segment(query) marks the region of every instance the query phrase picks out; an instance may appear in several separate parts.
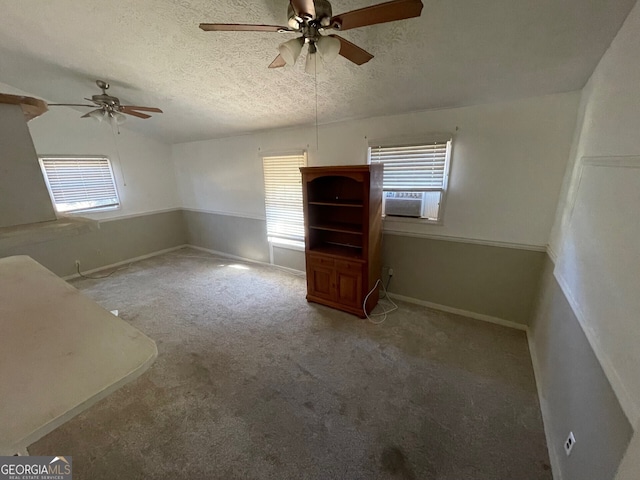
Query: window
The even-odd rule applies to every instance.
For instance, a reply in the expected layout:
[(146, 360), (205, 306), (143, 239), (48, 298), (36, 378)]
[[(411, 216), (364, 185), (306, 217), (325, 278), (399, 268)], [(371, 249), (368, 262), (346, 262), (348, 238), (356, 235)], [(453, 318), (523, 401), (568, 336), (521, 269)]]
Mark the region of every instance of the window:
[(409, 145), (369, 146), (369, 163), (384, 163), (383, 192), (384, 214), (388, 216), (421, 218), (433, 223), (439, 223), (442, 219), (442, 207), (446, 191), (451, 151), (451, 139), (435, 142)]
[(273, 239), (290, 240), (300, 242), (304, 242), (304, 228), (303, 199), (300, 168), (306, 165), (306, 153), (296, 155), (278, 156), (267, 156), (263, 157), (267, 230), (269, 241)]
[(57, 212), (64, 213), (114, 208), (118, 207), (120, 203), (117, 192), (112, 168), (109, 159), (105, 157), (40, 157), (40, 163), (51, 198)]

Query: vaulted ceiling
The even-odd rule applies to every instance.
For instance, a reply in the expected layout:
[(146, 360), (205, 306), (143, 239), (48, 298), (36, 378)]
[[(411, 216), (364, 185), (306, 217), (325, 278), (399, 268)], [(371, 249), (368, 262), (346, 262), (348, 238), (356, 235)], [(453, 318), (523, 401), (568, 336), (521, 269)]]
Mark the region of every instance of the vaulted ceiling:
[[(99, 92), (93, 81), (101, 78), (111, 83), (110, 93), (127, 103), (161, 107), (165, 113), (147, 120), (129, 119), (127, 127), (172, 143), (226, 136), (278, 127), (315, 123), (316, 89), (319, 122), (500, 101), (581, 89), (636, 0), (425, 0), (421, 18), (345, 31), (341, 35), (376, 56), (360, 67), (340, 57), (315, 79), (304, 73), (304, 57), (294, 67), (268, 69), (280, 43), (296, 36), (290, 33), (204, 32), (197, 27), (200, 22), (286, 24), (287, 0), (111, 0), (103, 3), (78, 0), (0, 0), (0, 81), (43, 98), (52, 103), (74, 103)], [(332, 0), (334, 15), (380, 2), (373, 0)]]

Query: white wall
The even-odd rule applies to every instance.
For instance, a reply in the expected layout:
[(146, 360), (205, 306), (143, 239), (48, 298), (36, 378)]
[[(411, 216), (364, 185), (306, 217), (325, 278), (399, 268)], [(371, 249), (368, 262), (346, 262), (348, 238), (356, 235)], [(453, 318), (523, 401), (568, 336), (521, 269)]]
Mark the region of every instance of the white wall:
[[(179, 203), (170, 146), (126, 129), (126, 124), (121, 129), (121, 133), (114, 141), (114, 136), (109, 125), (86, 118), (81, 118), (82, 112), (66, 107), (50, 107), (49, 112), (27, 123), (38, 155), (105, 155), (111, 158), (122, 208), (106, 212), (82, 215), (96, 219), (102, 219), (120, 217), (170, 209), (180, 207)], [(0, 92), (13, 94), (30, 95), (11, 86), (0, 84)], [(132, 118), (127, 121), (153, 121), (153, 119), (143, 120)]]
[(174, 145), (173, 150), (178, 186), (183, 206), (192, 209), (264, 219), (264, 194), (260, 154), (309, 149), (309, 166), (366, 163), (367, 141), (403, 136), (413, 137), (432, 133), (449, 132), (454, 134), (453, 157), (443, 226), (387, 221), (385, 229), (390, 230), (537, 246), (545, 246), (553, 223), (555, 209), (570, 149), (580, 95), (575, 92), (511, 102), (373, 118), (323, 125), (319, 126), (319, 149), (316, 149), (316, 132), (314, 127), (273, 130), (251, 135)]
[(566, 187), (562, 193), (558, 207), (558, 213), (550, 243), (550, 247), (557, 253), (569, 211), (565, 206), (575, 193), (575, 162), (584, 156), (619, 156), (640, 154), (640, 65), (637, 54), (640, 49), (640, 7), (636, 5), (609, 49), (604, 55), (582, 93), (581, 116), (576, 130), (575, 143), (566, 175)]
[[(573, 152), (567, 172), (564, 189), (559, 205), (550, 245), (555, 252), (559, 251), (566, 233), (572, 205), (577, 189), (578, 160), (585, 156), (640, 156), (640, 65), (638, 54), (640, 50), (640, 4), (636, 4), (610, 47), (601, 60), (584, 90), (581, 108), (581, 117), (577, 130)], [(640, 478), (640, 445), (637, 413), (640, 409), (640, 399), (637, 395), (639, 365), (617, 365), (612, 365), (619, 379), (609, 378), (615, 391), (632, 388), (635, 395), (631, 403), (621, 398), (621, 403), (632, 423), (637, 425), (635, 434), (622, 465), (618, 478), (623, 479)], [(640, 332), (640, 322), (635, 322), (611, 333), (616, 338), (609, 338), (607, 344), (616, 345), (617, 358), (622, 358), (626, 352), (631, 359), (638, 346), (629, 344), (625, 339), (637, 337)], [(629, 205), (628, 208), (620, 208), (619, 216), (636, 221), (637, 205)], [(603, 361), (610, 357), (610, 352), (604, 351), (590, 338), (597, 356)], [(618, 252), (627, 255), (640, 256), (640, 243), (636, 251)], [(609, 322), (608, 318), (596, 318), (597, 322)], [(633, 372), (635, 378), (629, 378), (629, 372)], [(625, 382), (624, 387), (617, 382)], [(630, 216), (629, 208), (634, 213)], [(605, 250), (608, 245), (601, 245)]]

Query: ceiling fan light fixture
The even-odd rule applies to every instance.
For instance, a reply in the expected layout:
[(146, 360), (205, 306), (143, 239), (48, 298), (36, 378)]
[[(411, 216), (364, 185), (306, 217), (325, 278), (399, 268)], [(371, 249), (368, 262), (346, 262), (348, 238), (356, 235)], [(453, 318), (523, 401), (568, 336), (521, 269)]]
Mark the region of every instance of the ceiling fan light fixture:
[(338, 56), (340, 51), (341, 45), (340, 41), (336, 38), (331, 36), (321, 36), (316, 43), (318, 53), (322, 58), (323, 62), (329, 63), (333, 62)]
[(112, 110), (105, 114), (109, 119), (109, 123), (110, 123), (114, 133), (120, 134), (119, 126), (126, 120), (126, 116), (119, 112)]
[(296, 61), (300, 54), (304, 43), (304, 37), (300, 37), (288, 41), (281, 44), (278, 48), (280, 54), (284, 60), (288, 65), (293, 65)]
[(314, 75), (321, 73), (324, 69), (324, 63), (321, 56), (317, 53), (313, 53), (309, 52), (307, 56), (305, 67), (305, 71), (307, 74)]
[(126, 121), (127, 117), (123, 114), (119, 112), (112, 112), (109, 114), (113, 123), (114, 121), (116, 125), (120, 125)]
[(91, 118), (97, 121), (98, 122), (102, 122), (106, 116), (106, 112), (101, 109), (97, 109), (92, 111), (87, 115)]

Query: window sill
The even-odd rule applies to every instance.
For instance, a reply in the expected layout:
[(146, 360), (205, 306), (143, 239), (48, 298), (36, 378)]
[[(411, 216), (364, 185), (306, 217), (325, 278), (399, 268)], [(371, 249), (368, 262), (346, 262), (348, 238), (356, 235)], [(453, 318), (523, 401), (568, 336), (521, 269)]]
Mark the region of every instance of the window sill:
[(58, 215), (65, 216), (73, 216), (75, 217), (79, 215), (83, 215), (95, 213), (100, 213), (121, 210), (121, 205), (116, 206), (111, 206), (107, 207), (78, 210), (63, 212), (57, 212)]
[(270, 237), (268, 240), (270, 245), (274, 247), (284, 248), (292, 250), (301, 251), (305, 251), (305, 245), (304, 241), (296, 241)]
[(420, 225), (424, 225), (443, 226), (443, 220), (436, 221), (424, 218), (408, 217), (395, 216), (383, 215), (382, 217), (384, 224), (391, 223), (402, 223)]

